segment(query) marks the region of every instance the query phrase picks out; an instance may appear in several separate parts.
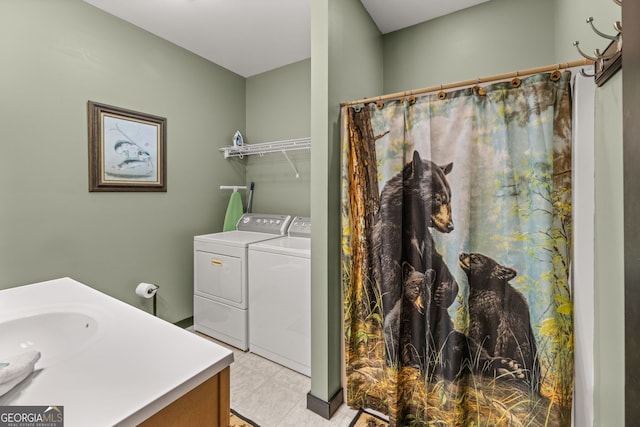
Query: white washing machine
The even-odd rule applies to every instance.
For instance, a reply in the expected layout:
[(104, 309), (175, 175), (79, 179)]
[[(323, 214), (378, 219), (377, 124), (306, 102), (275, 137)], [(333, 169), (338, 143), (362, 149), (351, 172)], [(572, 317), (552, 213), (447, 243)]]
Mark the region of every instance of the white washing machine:
[(236, 230), (197, 236), (194, 237), (194, 329), (242, 350), (247, 350), (249, 345), (248, 318), (248, 248), (250, 244), (285, 236), (292, 217), (286, 215), (244, 214), (238, 222)]
[(286, 237), (261, 242), (249, 245), (249, 304), (250, 308), (249, 323), (250, 351), (308, 376), (311, 374), (311, 219), (304, 217), (297, 217), (292, 220)]

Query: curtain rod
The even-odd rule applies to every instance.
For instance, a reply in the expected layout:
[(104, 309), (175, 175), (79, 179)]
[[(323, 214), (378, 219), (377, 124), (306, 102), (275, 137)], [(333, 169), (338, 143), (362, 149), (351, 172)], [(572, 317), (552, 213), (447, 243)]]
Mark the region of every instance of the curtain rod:
[(344, 102), (340, 106), (348, 106), (365, 103), (363, 104), (400, 99), (405, 97), (456, 88), (507, 79), (551, 71), (561, 70), (579, 66), (585, 66), (592, 65), (593, 61), (586, 59), (534, 68), (486, 77), (463, 81), (400, 92), (352, 101)]

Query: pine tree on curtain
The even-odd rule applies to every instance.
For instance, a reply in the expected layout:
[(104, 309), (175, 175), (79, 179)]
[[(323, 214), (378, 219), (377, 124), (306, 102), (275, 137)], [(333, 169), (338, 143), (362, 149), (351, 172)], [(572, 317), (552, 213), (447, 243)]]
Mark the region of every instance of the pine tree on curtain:
[(389, 415), (391, 425), (500, 425), (559, 426), (570, 425), (573, 372), (573, 329), (569, 274), (571, 254), (571, 118), (570, 72), (555, 72), (449, 92), (445, 96), (431, 94), (383, 103), (342, 107), (343, 162), (342, 253), (348, 402), (351, 406), (372, 408)]

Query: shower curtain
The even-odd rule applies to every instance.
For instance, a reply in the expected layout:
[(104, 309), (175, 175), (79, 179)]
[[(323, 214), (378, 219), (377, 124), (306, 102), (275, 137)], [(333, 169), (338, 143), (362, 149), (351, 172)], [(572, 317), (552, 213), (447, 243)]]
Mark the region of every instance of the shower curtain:
[(570, 278), (572, 219), (571, 192), (571, 147), (572, 119), (570, 73), (556, 71), (479, 87), (342, 108), (342, 261), (347, 394), (349, 406), (370, 408), (388, 414), (391, 426), (433, 425), (452, 426), (570, 426), (573, 385), (573, 329)]

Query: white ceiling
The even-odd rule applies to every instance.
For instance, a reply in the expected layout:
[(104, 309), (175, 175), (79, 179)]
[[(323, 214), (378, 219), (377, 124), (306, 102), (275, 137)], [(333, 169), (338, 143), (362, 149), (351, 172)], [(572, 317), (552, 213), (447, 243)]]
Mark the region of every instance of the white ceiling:
[(445, 15), (485, 2), (490, 0), (361, 0), (361, 2), (375, 22), (381, 32), (384, 34), (401, 29)]
[[(83, 0), (97, 7), (194, 53), (244, 77), (248, 77), (305, 59), (310, 57), (311, 0)], [(403, 28), (484, 2), (489, 0), (360, 0), (383, 34)]]

